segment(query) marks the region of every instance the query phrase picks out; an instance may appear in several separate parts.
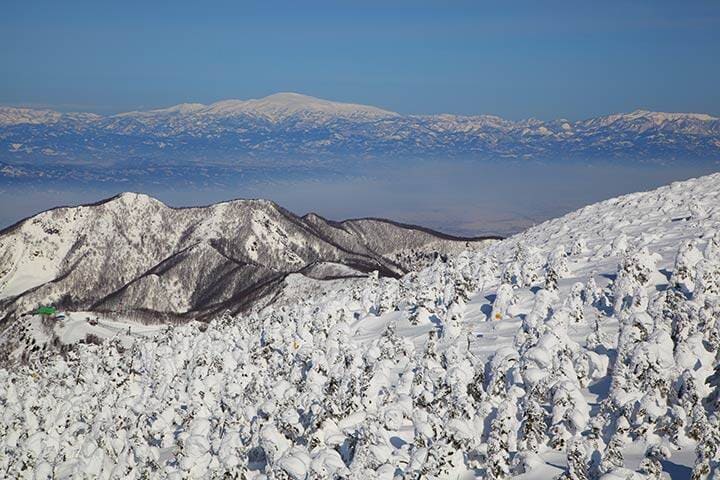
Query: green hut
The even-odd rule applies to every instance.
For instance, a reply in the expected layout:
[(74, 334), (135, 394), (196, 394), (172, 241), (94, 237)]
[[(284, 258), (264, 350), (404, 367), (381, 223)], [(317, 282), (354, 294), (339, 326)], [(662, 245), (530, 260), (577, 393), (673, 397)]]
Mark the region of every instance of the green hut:
[(57, 313), (57, 309), (55, 307), (49, 306), (41, 306), (36, 310), (35, 314), (43, 316), (53, 316)]

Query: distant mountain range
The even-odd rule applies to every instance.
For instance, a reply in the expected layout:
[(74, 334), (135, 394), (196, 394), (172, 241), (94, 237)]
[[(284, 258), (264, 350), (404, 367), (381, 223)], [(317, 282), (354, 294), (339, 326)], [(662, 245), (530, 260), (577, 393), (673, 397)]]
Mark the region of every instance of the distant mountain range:
[(559, 120), (547, 121), (535, 120), (511, 121), (496, 116), (426, 115), (404, 115), (369, 106), (332, 102), (294, 93), (280, 93), (258, 100), (226, 100), (209, 105), (183, 104), (159, 110), (137, 111), (108, 116), (85, 113), (61, 113), (54, 111), (0, 106), (0, 179), (16, 179), (36, 175), (52, 177), (67, 175), (67, 168), (96, 170), (88, 178), (112, 176), (106, 168), (173, 168), (183, 165), (213, 165), (254, 167), (288, 165), (353, 158), (402, 157), (584, 160), (588, 159), (650, 161), (720, 160), (720, 119), (705, 114), (687, 113), (662, 113), (641, 110), (578, 121)]
[(466, 239), (446, 235), (423, 228), (377, 219), (360, 219), (336, 222), (311, 214), (300, 217), (267, 200), (235, 200), (205, 207), (174, 209), (147, 195), (126, 193), (96, 204), (50, 210), (20, 222), (0, 232), (0, 321), (33, 311), (40, 305), (51, 304), (65, 309), (116, 313), (136, 317), (147, 314), (156, 320), (202, 318), (228, 311), (237, 312), (282, 289), (283, 280), (291, 273), (315, 279), (366, 276), (375, 270), (382, 276), (396, 277), (432, 262), (436, 254), (483, 248), (491, 238)]

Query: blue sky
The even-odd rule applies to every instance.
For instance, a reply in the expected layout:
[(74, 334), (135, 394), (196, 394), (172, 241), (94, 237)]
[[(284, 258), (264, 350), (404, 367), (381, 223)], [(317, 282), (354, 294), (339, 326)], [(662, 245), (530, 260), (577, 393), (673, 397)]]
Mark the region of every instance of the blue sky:
[(329, 99), (371, 104), (405, 113), (491, 113), (514, 119), (530, 117), (576, 119), (639, 108), (670, 111), (693, 111), (720, 114), (720, 1), (631, 1), (619, 2), (501, 1), (324, 2), (308, 1), (114, 1), (3, 0), (0, 10), (0, 103), (108, 113), (188, 102), (208, 103), (227, 98), (256, 98), (280, 91), (295, 91)]

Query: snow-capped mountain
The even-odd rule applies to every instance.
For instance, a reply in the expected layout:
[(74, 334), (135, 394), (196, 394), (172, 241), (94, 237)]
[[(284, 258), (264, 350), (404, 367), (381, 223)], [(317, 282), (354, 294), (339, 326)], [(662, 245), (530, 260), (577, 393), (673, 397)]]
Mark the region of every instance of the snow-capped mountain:
[(276, 285), (291, 272), (314, 278), (361, 276), (376, 270), (383, 276), (397, 277), (419, 266), (436, 252), (445, 254), (472, 246), (482, 248), (486, 241), (452, 237), (425, 229), (376, 219), (363, 219), (334, 222), (313, 214), (299, 217), (271, 202), (262, 200), (237, 200), (199, 208), (173, 209), (146, 195), (127, 193), (93, 205), (55, 209), (37, 215), (0, 232), (0, 319), (26, 313), (43, 304), (54, 304), (65, 309), (133, 313), (137, 316), (188, 319), (216, 314), (226, 310), (237, 312), (264, 296), (273, 294)]
[(663, 113), (640, 110), (579, 121), (506, 120), (495, 116), (427, 115), (403, 115), (369, 106), (333, 102), (293, 93), (281, 93), (255, 100), (225, 100), (210, 105), (184, 104), (157, 110), (131, 112), (108, 116), (0, 107), (0, 161), (30, 176), (40, 171), (47, 175), (58, 176), (51, 168), (71, 162), (77, 170), (81, 165), (108, 164), (136, 159), (147, 165), (171, 165), (200, 159), (235, 162), (266, 157), (281, 162), (300, 158), (393, 157), (452, 157), (542, 159), (631, 159), (635, 161), (720, 160), (720, 119), (705, 114)]
[[(102, 319), (95, 326), (71, 315), (60, 328), (29, 317), (0, 334), (5, 354), (28, 351), (29, 364), (0, 370), (0, 470), (10, 477), (195, 478), (428, 478), (619, 480), (718, 479), (720, 470), (720, 173), (594, 204), (477, 251), (438, 257), (431, 265), (398, 278), (373, 276), (319, 280), (296, 274), (286, 276), (274, 300), (240, 316), (224, 315), (201, 327), (194, 323), (162, 331), (125, 333), (115, 320)], [(87, 342), (61, 356), (48, 354), (43, 341), (54, 328), (66, 337), (86, 336)]]
[[(159, 135), (163, 137), (186, 134), (206, 137), (223, 132), (233, 132), (242, 133), (243, 129), (252, 127), (252, 123), (256, 123), (258, 130), (290, 122), (297, 127), (303, 125), (309, 128), (316, 128), (333, 121), (370, 122), (399, 116), (398, 114), (369, 106), (333, 102), (294, 93), (279, 93), (260, 99), (244, 100), (223, 100), (210, 105), (196, 104), (183, 104), (163, 109), (123, 113), (105, 118), (101, 127), (108, 131), (126, 134)], [(250, 122), (239, 130), (238, 125), (243, 122)]]

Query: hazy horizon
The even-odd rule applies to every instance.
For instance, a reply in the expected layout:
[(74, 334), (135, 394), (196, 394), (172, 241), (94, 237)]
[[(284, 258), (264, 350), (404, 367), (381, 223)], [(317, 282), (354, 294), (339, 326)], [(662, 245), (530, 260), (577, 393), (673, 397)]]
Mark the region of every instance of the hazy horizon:
[(393, 171), (391, 164), (371, 174), (351, 174), (314, 178), (258, 181), (208, 187), (196, 186), (173, 188), (163, 185), (141, 187), (127, 186), (78, 185), (65, 189), (50, 185), (21, 186), (17, 185), (0, 187), (0, 229), (41, 211), (56, 207), (92, 203), (125, 191), (135, 191), (153, 196), (173, 207), (197, 206), (240, 198), (262, 198), (271, 200), (297, 214), (314, 212), (333, 220), (362, 217), (377, 217), (429, 227), (445, 233), (466, 236), (493, 234), (507, 236), (592, 203), (624, 194), (654, 188), (672, 182), (720, 171), (718, 165), (638, 166), (607, 163), (592, 163), (585, 165), (551, 164), (536, 162), (522, 163), (422, 161), (412, 168)]
[[(720, 115), (720, 62), (713, 61), (720, 50), (720, 3), (706, 0), (588, 4), (559, 0), (550, 2), (392, 2), (265, 1), (155, 2), (130, 1), (109, 4), (83, 0), (69, 3), (6, 1), (0, 21), (0, 41), (9, 46), (0, 52), (0, 104), (107, 114), (162, 108), (184, 103), (210, 104), (223, 99), (259, 99), (278, 92), (293, 92), (338, 102), (369, 105), (405, 115), (421, 114), (496, 115), (512, 121), (528, 119), (577, 121), (639, 110)], [(718, 170), (718, 121), (633, 119), (605, 128), (533, 122), (514, 128), (496, 128), (493, 122), (409, 121), (395, 123), (373, 119), (350, 126), (347, 116), (309, 122), (318, 113), (308, 104), (305, 117), (285, 114), (286, 124), (264, 110), (251, 118), (237, 114), (181, 118), (172, 115), (151, 121), (142, 115), (96, 122), (71, 118), (64, 123), (10, 112), (0, 126), (0, 226), (54, 206), (98, 201), (121, 191), (142, 191), (175, 206), (204, 204), (239, 197), (266, 197), (299, 214), (313, 210), (332, 219), (372, 216), (419, 224), (454, 234), (511, 233), (596, 201)], [(364, 159), (385, 156), (388, 160), (363, 167)], [(412, 162), (396, 156), (419, 157)], [(307, 154), (303, 161), (288, 157)]]
[(556, 0), (551, 6), (536, 2), (462, 2), (451, 5), (432, 1), (408, 2), (291, 2), (284, 0), (242, 2), (216, 1), (205, 4), (182, 0), (173, 3), (128, 1), (114, 4), (84, 0), (69, 3), (5, 1), (0, 26), (0, 42), (19, 47), (0, 49), (0, 104), (41, 105), (48, 108), (106, 113), (156, 108), (186, 102), (208, 103), (227, 98), (260, 98), (275, 92), (295, 91), (322, 98), (377, 106), (406, 114), (493, 114), (514, 120), (528, 118), (576, 120), (639, 109), (720, 114), (720, 63), (712, 60), (720, 49), (720, 3), (709, 1), (604, 2), (600, 5)]

